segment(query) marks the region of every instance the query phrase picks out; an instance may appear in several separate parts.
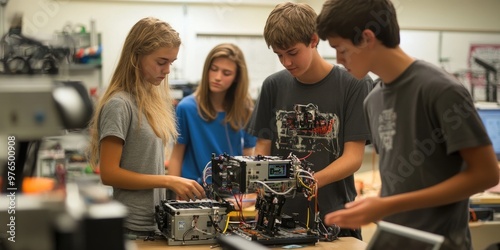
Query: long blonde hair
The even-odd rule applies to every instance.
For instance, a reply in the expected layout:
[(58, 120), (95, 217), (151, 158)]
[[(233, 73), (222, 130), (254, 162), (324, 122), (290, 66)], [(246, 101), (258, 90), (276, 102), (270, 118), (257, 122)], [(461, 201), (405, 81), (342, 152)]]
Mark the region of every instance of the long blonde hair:
[(229, 123), (233, 130), (237, 130), (242, 129), (247, 123), (250, 118), (253, 107), (253, 102), (248, 92), (249, 84), (249, 77), (246, 62), (243, 54), (239, 47), (233, 44), (227, 43), (223, 43), (214, 47), (209, 53), (206, 58), (200, 83), (195, 92), (198, 104), (198, 112), (202, 118), (208, 121), (214, 120), (217, 116), (217, 112), (213, 106), (210, 99), (210, 86), (208, 77), (211, 66), (214, 60), (218, 58), (226, 58), (234, 62), (237, 66), (236, 75), (233, 83), (226, 93), (224, 103), (223, 103), (226, 114), (225, 122)]
[(113, 74), (109, 86), (96, 107), (90, 126), (91, 141), (90, 142), (89, 152), (90, 162), (93, 167), (96, 167), (99, 159), (99, 116), (103, 107), (110, 99), (115, 94), (119, 92), (126, 92), (134, 99), (138, 107), (139, 113), (139, 124), (141, 124), (141, 119), (143, 113), (148, 122), (157, 136), (162, 139), (165, 145), (170, 141), (176, 141), (178, 134), (176, 127), (175, 114), (167, 78), (158, 86), (155, 86), (151, 83), (147, 82), (142, 75), (140, 60), (141, 57), (148, 55), (161, 48), (179, 48), (181, 41), (178, 33), (167, 23), (156, 18), (148, 17), (140, 20), (133, 26), (126, 38), (119, 61)]

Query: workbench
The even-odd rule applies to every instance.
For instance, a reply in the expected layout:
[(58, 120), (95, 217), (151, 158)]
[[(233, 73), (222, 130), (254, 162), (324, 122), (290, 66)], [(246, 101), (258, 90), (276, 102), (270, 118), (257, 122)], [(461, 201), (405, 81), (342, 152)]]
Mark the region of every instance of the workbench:
[[(342, 237), (332, 242), (319, 242), (314, 245), (308, 245), (299, 249), (303, 250), (313, 250), (336, 249), (363, 250), (367, 247), (367, 243), (352, 237)], [(198, 245), (176, 246), (171, 246), (167, 245), (167, 240), (144, 241), (140, 239), (135, 240), (136, 249), (132, 250), (208, 250), (213, 249), (218, 250), (222, 249), (219, 247), (211, 247), (211, 245)], [(283, 249), (282, 246), (270, 246), (269, 249)]]

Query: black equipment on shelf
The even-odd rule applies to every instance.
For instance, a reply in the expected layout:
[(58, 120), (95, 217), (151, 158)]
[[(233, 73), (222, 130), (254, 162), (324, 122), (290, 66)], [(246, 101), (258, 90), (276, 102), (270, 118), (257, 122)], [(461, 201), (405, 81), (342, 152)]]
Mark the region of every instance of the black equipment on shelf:
[[(485, 76), (486, 84), (485, 88), (486, 92), (486, 101), (489, 102), (497, 102), (497, 87), (498, 83), (497, 74), (498, 70), (492, 65), (477, 57), (474, 57), (474, 62), (478, 64), (485, 69)], [(491, 73), (493, 76), (494, 82), (492, 82), (490, 77)]]

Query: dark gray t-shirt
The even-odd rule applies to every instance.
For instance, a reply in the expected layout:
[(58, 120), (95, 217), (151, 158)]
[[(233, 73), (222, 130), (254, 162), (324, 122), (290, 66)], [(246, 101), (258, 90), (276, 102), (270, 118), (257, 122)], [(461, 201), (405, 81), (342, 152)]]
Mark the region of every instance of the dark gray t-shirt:
[[(164, 161), (164, 148), (162, 140), (156, 135), (150, 126), (145, 116), (141, 113), (142, 119), (139, 127), (139, 113), (135, 102), (130, 95), (124, 92), (120, 92), (113, 96), (104, 106), (99, 117), (99, 134), (100, 140), (108, 136), (116, 136), (124, 141), (122, 154), (120, 162), (120, 167), (127, 170), (143, 174), (160, 175), (165, 174)], [(113, 198), (124, 204), (128, 209), (128, 215), (125, 222), (125, 227), (131, 230), (140, 231), (155, 231), (157, 228), (154, 218), (154, 207), (159, 204), (159, 201), (165, 199), (165, 189), (130, 190), (118, 188), (113, 188)]]
[[(302, 84), (287, 71), (283, 70), (270, 76), (264, 81), (259, 99), (247, 129), (249, 133), (260, 138), (272, 140), (271, 156), (288, 156), (291, 152), (299, 158), (307, 157), (307, 161), (313, 164), (313, 171), (320, 171), (343, 154), (344, 143), (350, 141), (369, 140), (370, 136), (362, 110), (363, 101), (372, 87), (372, 81), (368, 77), (363, 80), (357, 80), (343, 69), (335, 66), (325, 78), (315, 84)], [(343, 208), (345, 203), (353, 201), (356, 196), (353, 175), (342, 180), (326, 185), (318, 190), (320, 214), (322, 220), (327, 213)], [(293, 213), (299, 213), (299, 219), (305, 223), (307, 214), (308, 203), (303, 194), (299, 194), (293, 199), (286, 199), (283, 212), (289, 215)], [(311, 219), (315, 215), (311, 214)]]
[[(382, 180), (381, 196), (389, 196), (413, 191), (429, 187), (446, 180), (464, 169), (465, 163), (459, 153), (459, 149), (491, 144), (487, 134), (478, 116), (469, 93), (456, 79), (429, 63), (422, 61), (415, 61), (403, 74), (390, 84), (378, 84), (365, 100), (364, 106), (372, 135), (372, 142), (380, 156), (380, 172)], [(442, 235), (452, 242), (452, 249), (469, 249), (471, 245), (468, 224), (469, 216), (467, 199), (446, 205), (400, 213), (383, 219), (387, 221)]]

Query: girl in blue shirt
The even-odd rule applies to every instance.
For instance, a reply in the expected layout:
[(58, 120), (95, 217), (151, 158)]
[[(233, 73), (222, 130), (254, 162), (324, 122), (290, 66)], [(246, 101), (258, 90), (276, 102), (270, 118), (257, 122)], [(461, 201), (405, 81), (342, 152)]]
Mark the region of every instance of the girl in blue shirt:
[(179, 135), (177, 142), (174, 146), (169, 164), (169, 174), (183, 177), (203, 182), (203, 170), (210, 161), (213, 152), (217, 155), (224, 153), (235, 156), (240, 155), (252, 155), (256, 142), (256, 138), (246, 133), (244, 128), (250, 117), (253, 107), (253, 102), (248, 92), (249, 80), (247, 68), (243, 53), (240, 48), (233, 44), (224, 43), (216, 46), (211, 50), (206, 58), (200, 83), (195, 92), (181, 100), (176, 109), (178, 123)]

